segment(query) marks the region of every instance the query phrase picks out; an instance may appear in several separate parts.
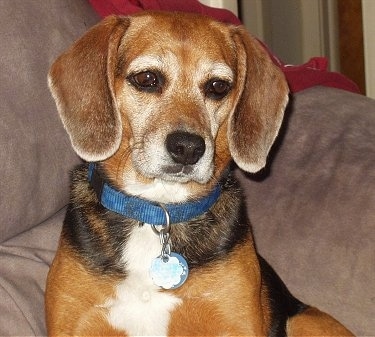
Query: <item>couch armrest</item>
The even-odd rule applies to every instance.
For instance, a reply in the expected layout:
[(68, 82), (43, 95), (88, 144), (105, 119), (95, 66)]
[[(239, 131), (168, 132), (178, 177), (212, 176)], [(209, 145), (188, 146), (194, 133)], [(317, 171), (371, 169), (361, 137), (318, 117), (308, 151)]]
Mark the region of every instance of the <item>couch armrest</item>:
[(58, 117), (55, 105), (47, 86), (47, 73), (52, 62), (59, 54), (92, 25), (98, 21), (98, 17), (85, 0), (53, 0), (49, 1), (39, 0), (28, 1), (18, 0), (1, 0), (0, 5), (0, 19), (1, 23), (0, 36), (1, 43), (0, 56), (0, 185), (1, 194), (0, 203), (0, 242), (34, 226), (50, 216), (65, 205), (68, 199), (69, 171), (79, 160), (73, 152), (67, 136)]

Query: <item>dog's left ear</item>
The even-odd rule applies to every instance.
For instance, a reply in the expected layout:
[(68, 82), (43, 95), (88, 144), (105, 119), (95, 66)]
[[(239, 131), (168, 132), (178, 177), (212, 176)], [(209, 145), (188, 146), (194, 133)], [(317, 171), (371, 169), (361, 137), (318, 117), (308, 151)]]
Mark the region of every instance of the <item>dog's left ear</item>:
[(229, 147), (232, 157), (239, 167), (248, 172), (257, 172), (265, 166), (268, 153), (278, 133), (288, 99), (288, 86), (283, 73), (272, 61), (264, 48), (256, 39), (252, 37), (241, 27), (235, 27), (232, 36), (236, 48), (238, 63), (237, 75), (238, 95), (236, 108), (229, 117), (228, 126), (228, 139)]

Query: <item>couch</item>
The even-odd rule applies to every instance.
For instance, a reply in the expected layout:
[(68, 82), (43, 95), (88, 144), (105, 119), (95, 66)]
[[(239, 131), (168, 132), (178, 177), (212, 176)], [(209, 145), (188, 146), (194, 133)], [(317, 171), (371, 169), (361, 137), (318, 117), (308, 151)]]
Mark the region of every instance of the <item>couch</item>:
[[(246, 193), (249, 213), (259, 250), (275, 268), (294, 294), (304, 301), (313, 304), (330, 313), (359, 336), (375, 336), (375, 101), (360, 95), (337, 89), (317, 86), (304, 90), (292, 96), (286, 115), (282, 131), (271, 153), (267, 167), (260, 174), (250, 175), (237, 171)], [(51, 62), (68, 46), (99, 19), (86, 0), (0, 0), (0, 70), (0, 312), (0, 336), (41, 336), (46, 334), (44, 319), (44, 299), (45, 279), (56, 249), (69, 193), (69, 171), (81, 161), (72, 150), (67, 136), (58, 117), (55, 106), (47, 87), (46, 75)]]

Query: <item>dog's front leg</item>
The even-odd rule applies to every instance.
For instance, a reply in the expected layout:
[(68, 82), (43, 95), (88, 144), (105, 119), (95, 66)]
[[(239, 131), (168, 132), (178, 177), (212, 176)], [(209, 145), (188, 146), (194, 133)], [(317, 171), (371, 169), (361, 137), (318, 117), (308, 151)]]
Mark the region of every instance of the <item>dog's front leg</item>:
[(261, 279), (259, 263), (255, 251), (252, 247), (252, 239), (250, 244), (244, 244), (237, 247), (224, 259), (208, 266), (192, 272), (184, 286), (176, 290), (175, 294), (182, 299), (182, 303), (172, 313), (168, 332), (170, 336), (184, 335), (207, 336), (265, 336), (268, 324), (267, 305), (262, 293)]

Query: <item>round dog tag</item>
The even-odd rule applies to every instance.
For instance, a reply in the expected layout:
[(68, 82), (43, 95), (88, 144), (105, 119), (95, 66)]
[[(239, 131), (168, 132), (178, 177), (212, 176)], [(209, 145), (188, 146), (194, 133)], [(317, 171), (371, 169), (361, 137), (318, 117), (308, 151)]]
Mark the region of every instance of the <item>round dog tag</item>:
[(180, 287), (186, 280), (188, 276), (188, 265), (185, 259), (180, 255), (176, 253), (172, 252), (164, 257), (160, 256), (153, 260), (150, 269), (150, 275), (155, 285), (162, 287), (164, 289), (174, 289)]

